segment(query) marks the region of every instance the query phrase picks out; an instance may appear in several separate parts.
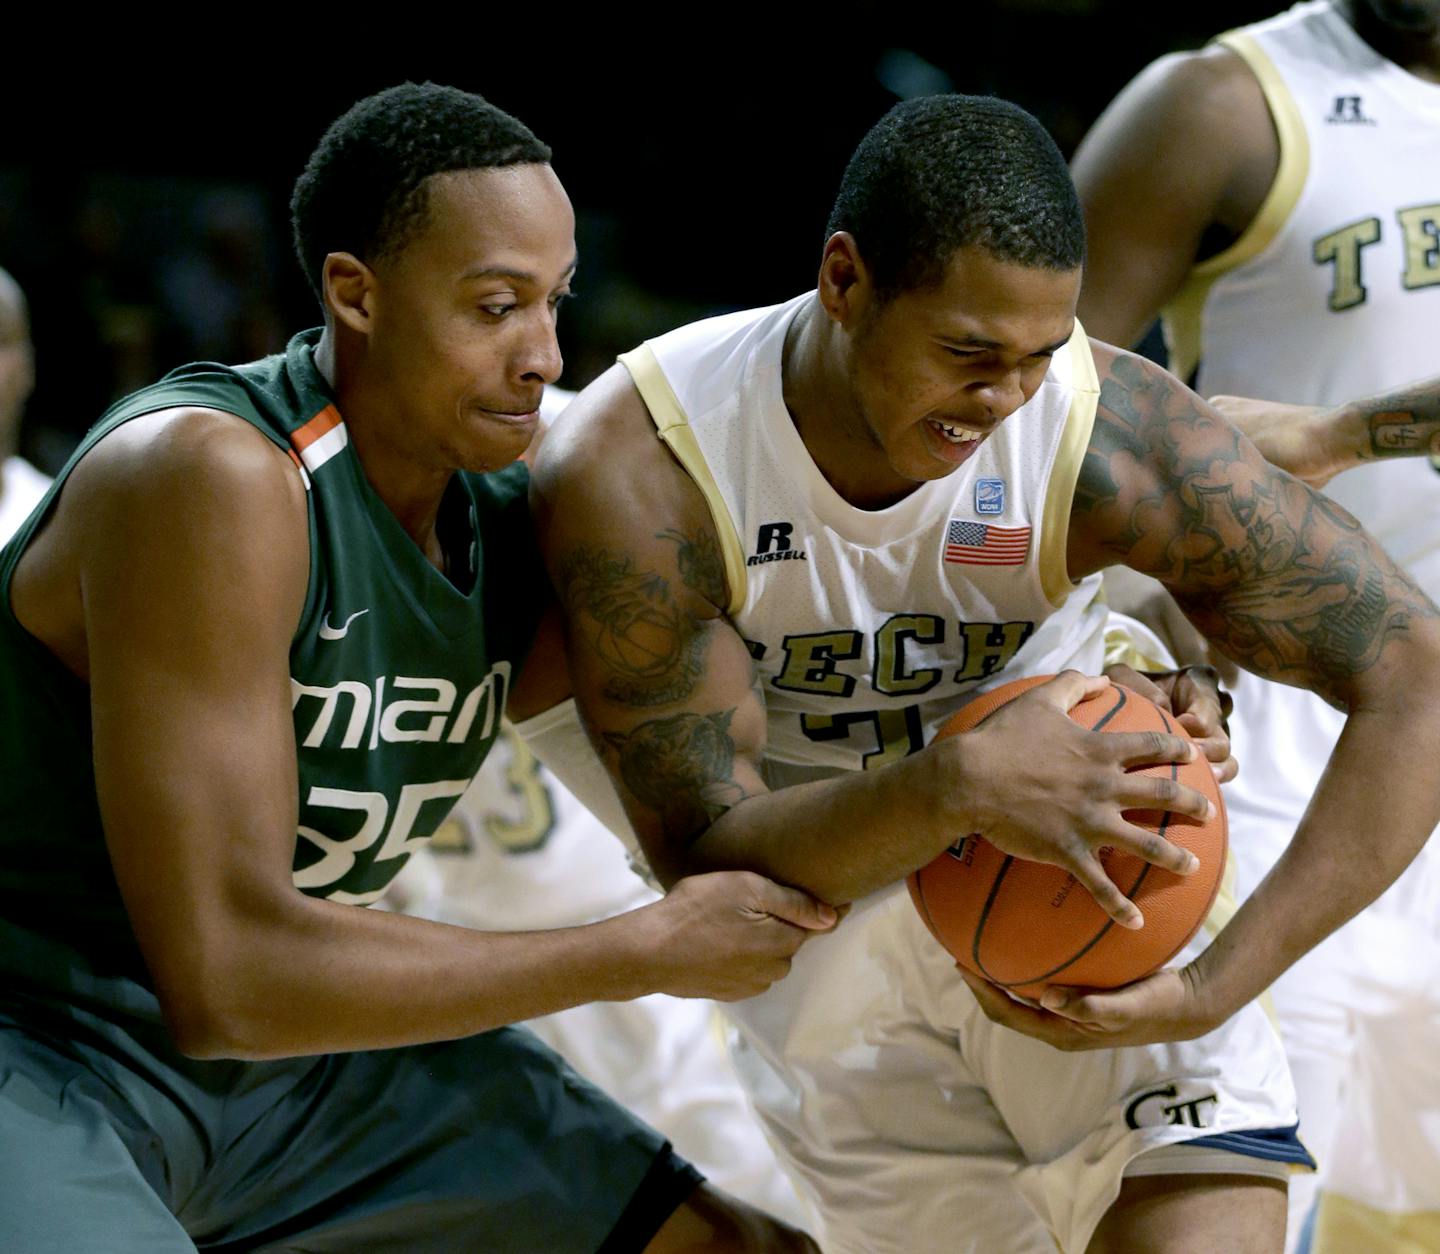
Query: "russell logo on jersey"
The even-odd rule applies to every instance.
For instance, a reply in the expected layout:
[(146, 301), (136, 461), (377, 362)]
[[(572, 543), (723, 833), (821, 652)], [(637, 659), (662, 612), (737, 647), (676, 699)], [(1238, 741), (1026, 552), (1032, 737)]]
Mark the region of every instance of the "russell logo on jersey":
[(771, 522), (759, 526), (755, 553), (747, 557), (747, 567), (777, 561), (799, 560), (808, 561), (806, 552), (793, 546), (792, 536), (794, 528), (790, 522)]
[(1325, 119), (1327, 124), (1336, 125), (1353, 125), (1376, 126), (1377, 120), (1365, 114), (1362, 103), (1362, 97), (1358, 95), (1344, 95), (1334, 97), (1332, 109)]

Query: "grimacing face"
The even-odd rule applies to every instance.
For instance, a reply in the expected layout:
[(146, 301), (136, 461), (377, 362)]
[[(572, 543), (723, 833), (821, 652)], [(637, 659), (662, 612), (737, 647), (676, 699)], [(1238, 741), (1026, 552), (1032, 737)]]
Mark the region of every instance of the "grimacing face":
[(559, 378), (562, 361), (556, 337), (557, 312), (575, 270), (574, 215), (566, 194), (549, 165), (527, 164), (431, 176), (424, 220), (418, 233), (392, 255), (377, 262), (370, 356), (392, 399), (396, 419), (386, 438), (420, 464), (484, 472), (517, 460), (534, 436), (544, 386)]
[(886, 464), (875, 468), (877, 478), (888, 471), (897, 487), (945, 477), (969, 459), (999, 423), (1030, 399), (1042, 384), (1054, 354), (1064, 348), (1073, 330), (1082, 270), (1057, 271), (999, 260), (984, 248), (973, 245), (956, 250), (940, 284), (933, 288), (905, 292), (867, 306), (854, 335), (849, 363), (850, 383), (860, 414)]

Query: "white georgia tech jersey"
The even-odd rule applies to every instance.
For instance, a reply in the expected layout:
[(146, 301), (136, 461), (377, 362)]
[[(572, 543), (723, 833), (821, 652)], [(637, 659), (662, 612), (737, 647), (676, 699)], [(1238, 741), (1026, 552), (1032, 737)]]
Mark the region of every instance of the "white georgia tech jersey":
[(783, 305), (710, 319), (667, 334), (622, 357), (665, 440), (707, 497), (724, 554), (732, 620), (754, 657), (768, 712), (767, 764), (773, 785), (891, 762), (925, 745), (943, 721), (979, 692), (1019, 676), (1076, 667), (1097, 673), (1103, 662), (1104, 607), (1097, 602), (1098, 576), (1073, 586), (1066, 571), (1065, 548), (1076, 476), (1093, 427), (1098, 388), (1087, 339), (1079, 326), (1032, 399), (1007, 419), (955, 473), (923, 485), (887, 510), (865, 511), (846, 503), (822, 477), (793, 424), (782, 397), (781, 362), (786, 329), (813, 292)]
[[(1413, 76), (1374, 52), (1326, 0), (1311, 0), (1267, 21), (1221, 36), (1219, 42), (1245, 59), (1264, 91), (1281, 145), (1275, 182), (1250, 228), (1226, 251), (1198, 265), (1166, 316), (1174, 373), (1188, 379), (1198, 365), (1197, 390), (1314, 404), (1335, 404), (1440, 373), (1440, 87)], [(1344, 473), (1327, 487), (1434, 596), (1440, 595), (1440, 472), (1424, 457), (1390, 460)]]

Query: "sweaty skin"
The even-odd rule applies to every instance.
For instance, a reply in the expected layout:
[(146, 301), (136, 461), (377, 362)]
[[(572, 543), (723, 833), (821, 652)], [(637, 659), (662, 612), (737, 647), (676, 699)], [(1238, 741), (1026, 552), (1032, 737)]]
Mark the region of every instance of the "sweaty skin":
[[(618, 366), (585, 392), (555, 427), (540, 458), (532, 498), (548, 560), (565, 604), (575, 695), (655, 871), (665, 881), (695, 870), (746, 865), (837, 904), (896, 881), (946, 848), (954, 831), (978, 831), (1007, 851), (1068, 866), (1117, 920), (1134, 917), (1093, 856), (1100, 844), (1119, 844), (1182, 872), (1185, 855), (1127, 825), (1119, 812), (1141, 805), (1123, 765), (1188, 749), (1080, 734), (1063, 711), (1103, 682), (1068, 675), (1016, 701), (972, 734), (937, 742), (893, 766), (771, 792), (762, 780), (765, 710), (745, 644), (724, 614), (719, 585), (682, 567), (676, 535), (703, 552), (718, 544), (703, 498), (661, 444), (628, 375)], [(1387, 745), (1440, 734), (1440, 629), (1433, 606), (1342, 511), (1264, 461), (1249, 442), (1176, 380), (1141, 358), (1095, 343), (1101, 405), (1075, 495), (1067, 555), (1072, 578), (1120, 563), (1160, 579), (1217, 647), (1252, 671), (1312, 688), (1351, 711), (1350, 723), (1312, 814), (1284, 861), (1199, 961), (1109, 994), (1048, 998), (1046, 1011), (979, 994), (987, 1013), (1063, 1048), (1100, 1048), (1203, 1035), (1264, 989), (1289, 964), (1378, 895), (1410, 861), (1440, 814), (1440, 764), (1423, 763), (1396, 778)], [(879, 313), (868, 301), (864, 268), (840, 235), (828, 244), (816, 303), (787, 345), (785, 394), (798, 428), (831, 484), (847, 484), (862, 456), (887, 455), (863, 494), (871, 508), (904, 495), (902, 483), (949, 472), (924, 453), (933, 374), (952, 369), (942, 401), (984, 432), (1027, 399), (1045, 370), (1032, 357), (1066, 332), (1076, 292), (1044, 287), (991, 318), (964, 297), (979, 286), (1004, 291), (1004, 264), (957, 253), (942, 289)], [(999, 348), (950, 367), (926, 352), (928, 320), (946, 307), (967, 309)], [(866, 379), (868, 342), (890, 363), (913, 363), (896, 394), (913, 399), (912, 409), (844, 411), (844, 379)], [(624, 616), (597, 590), (618, 582), (642, 595)], [(1150, 797), (1149, 805), (1201, 814), (1205, 802), (1180, 793)], [(1372, 855), (1362, 869), (1335, 853), (1364, 834)], [(1379, 798), (1363, 785), (1383, 776), (1392, 783)], [(1025, 752), (1043, 739), (1046, 756)]]

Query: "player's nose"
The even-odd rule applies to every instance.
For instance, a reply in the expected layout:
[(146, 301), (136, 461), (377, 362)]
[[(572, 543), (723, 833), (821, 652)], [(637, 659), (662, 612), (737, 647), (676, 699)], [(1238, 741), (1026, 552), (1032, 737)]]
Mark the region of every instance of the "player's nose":
[(563, 359), (558, 341), (554, 312), (547, 310), (543, 316), (535, 320), (533, 326), (529, 328), (516, 354), (515, 363), (518, 375), (527, 380), (538, 378), (548, 385), (557, 382), (563, 370)]
[(1025, 398), (1017, 371), (1010, 371), (994, 378), (976, 383), (971, 390), (971, 398), (983, 405), (987, 413), (996, 420), (1002, 419), (1012, 413), (1024, 403)]

